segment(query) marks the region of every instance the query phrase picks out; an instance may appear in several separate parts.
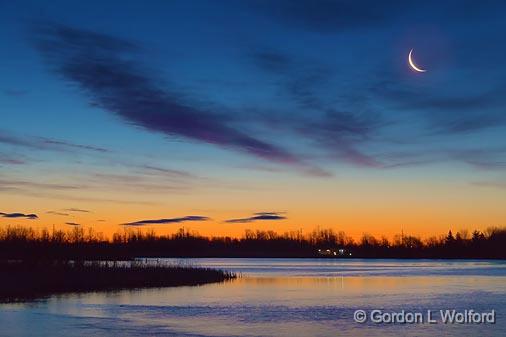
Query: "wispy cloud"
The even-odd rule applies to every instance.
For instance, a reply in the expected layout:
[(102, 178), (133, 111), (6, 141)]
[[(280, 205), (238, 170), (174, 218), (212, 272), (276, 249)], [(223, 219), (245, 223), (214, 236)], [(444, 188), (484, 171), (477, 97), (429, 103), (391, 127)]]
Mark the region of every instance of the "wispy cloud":
[(448, 155), (449, 157), (459, 161), (461, 161), (477, 169), (484, 170), (502, 170), (506, 169), (506, 160), (504, 159), (506, 155), (506, 147), (494, 147), (492, 148), (477, 148), (457, 150), (450, 151)]
[(48, 211), (45, 213), (49, 214), (61, 216), (69, 216), (69, 213), (66, 213), (54, 211)]
[(51, 139), (41, 139), (42, 142), (47, 145), (60, 147), (67, 148), (79, 149), (92, 151), (104, 153), (108, 153), (111, 152), (110, 150), (100, 147), (88, 145), (75, 144), (73, 143)]
[(38, 219), (38, 216), (35, 214), (14, 213), (8, 213), (0, 212), (0, 216), (4, 217), (5, 218), (22, 218), (32, 220)]
[(128, 196), (131, 198), (119, 199), (121, 198), (111, 199), (96, 197), (92, 197), (82, 196), (78, 193), (58, 193), (50, 191), (48, 192), (42, 192), (36, 189), (32, 190), (27, 190), (9, 186), (3, 186), (0, 182), (0, 192), (7, 192), (10, 194), (16, 194), (39, 198), (60, 200), (64, 202), (74, 201), (77, 202), (96, 203), (100, 204), (107, 203), (125, 205), (160, 205), (160, 202), (156, 200), (140, 200), (134, 196)]
[(64, 224), (68, 225), (73, 226), (81, 226), (81, 224), (73, 222), (67, 222)]
[(506, 87), (506, 83), (495, 83), (492, 87), (484, 88), (479, 90), (466, 88), (462, 88), (459, 92), (454, 92), (450, 89), (432, 92), (430, 87), (418, 87), (394, 81), (381, 81), (372, 87), (372, 92), (381, 98), (386, 99), (391, 106), (402, 111), (417, 111), (428, 123), (429, 132), (449, 136), (479, 131), (485, 129), (506, 125), (506, 118), (501, 109), (506, 103), (506, 98), (502, 93)]
[[(336, 103), (321, 93), (322, 89), (333, 85), (331, 80), (334, 74), (334, 70), (318, 63), (300, 59), (296, 56), (286, 54), (272, 49), (266, 50), (260, 49), (252, 54), (251, 59), (258, 68), (273, 76), (283, 98), (293, 102), (302, 113), (294, 113), (288, 120), (285, 115), (277, 116), (264, 116), (267, 123), (290, 132), (295, 132), (307, 139), (311, 140), (330, 153), (330, 157), (356, 166), (377, 167), (381, 166), (377, 159), (367, 154), (358, 148), (359, 144), (369, 139), (372, 133), (385, 124), (378, 115), (369, 110), (364, 111), (363, 101), (358, 104), (353, 103), (351, 108), (341, 110), (336, 108)], [(311, 110), (311, 114), (306, 113)]]
[(0, 143), (39, 150), (58, 151), (70, 152), (71, 151), (79, 150), (103, 153), (112, 152), (105, 148), (89, 145), (78, 144), (66, 141), (42, 137), (24, 136), (19, 136), (0, 130)]
[(170, 224), (186, 222), (195, 222), (206, 221), (210, 220), (210, 218), (205, 216), (199, 216), (192, 215), (188, 216), (174, 218), (156, 219), (155, 219), (136, 221), (137, 222), (125, 223), (121, 225), (128, 226), (142, 226), (156, 224)]
[(273, 212), (257, 212), (259, 213), (255, 213), (251, 216), (246, 218), (241, 218), (225, 220), (226, 223), (248, 223), (258, 221), (275, 221), (287, 219), (285, 216), (280, 214), (281, 213)]
[(0, 164), (17, 165), (22, 165), (26, 163), (26, 161), (22, 159), (17, 156), (15, 157), (5, 154), (0, 153)]
[(0, 187), (4, 187), (21, 190), (21, 189), (48, 190), (76, 190), (82, 188), (82, 186), (76, 185), (65, 184), (40, 182), (21, 180), (12, 180), (0, 179)]
[(103, 173), (95, 173), (83, 178), (83, 183), (94, 186), (103, 187), (128, 190), (141, 191), (152, 193), (165, 193), (171, 191), (175, 191), (182, 193), (191, 188), (192, 179), (180, 176), (168, 175), (168, 173), (146, 174), (143, 172), (139, 172), (142, 174)]
[(200, 108), (195, 104), (184, 102), (170, 91), (162, 89), (155, 79), (142, 70), (142, 67), (131, 61), (139, 49), (134, 43), (102, 34), (85, 31), (59, 25), (47, 25), (38, 31), (38, 47), (59, 74), (65, 79), (80, 86), (83, 91), (100, 107), (121, 117), (129, 123), (152, 131), (159, 132), (172, 136), (179, 136), (207, 143), (236, 149), (265, 159), (288, 164), (301, 164), (300, 159), (275, 145), (268, 143), (230, 125), (230, 118), (223, 113)]
[(151, 165), (142, 165), (140, 168), (144, 170), (145, 173), (156, 174), (161, 175), (165, 177), (184, 178), (197, 178), (196, 176), (188, 172), (180, 170), (173, 169), (162, 167)]
[(84, 209), (76, 208), (66, 208), (68, 209), (64, 209), (64, 211), (72, 212), (89, 213), (92, 211)]
[[(99, 186), (87, 184), (77, 185), (62, 183), (46, 183), (31, 181), (12, 180), (0, 179), (0, 192), (5, 192), (11, 195), (14, 194), (45, 199), (56, 199), (65, 202), (71, 201), (76, 202), (106, 203), (132, 205), (156, 205), (160, 203), (155, 200), (150, 201), (140, 200), (130, 193), (125, 195), (125, 198), (121, 198), (109, 199), (97, 197), (87, 196), (75, 192), (82, 189), (90, 190), (93, 188), (101, 188)], [(62, 211), (73, 212), (80, 212), (75, 209), (66, 209)], [(117, 188), (112, 185), (107, 185), (111, 188)], [(133, 190), (133, 185), (129, 187)]]

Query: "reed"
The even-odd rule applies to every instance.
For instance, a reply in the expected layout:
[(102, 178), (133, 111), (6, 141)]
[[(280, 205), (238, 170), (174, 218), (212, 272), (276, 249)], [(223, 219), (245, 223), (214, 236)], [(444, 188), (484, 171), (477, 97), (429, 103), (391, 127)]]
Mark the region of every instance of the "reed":
[(220, 270), (192, 266), (159, 264), (149, 265), (133, 261), (99, 261), (95, 262), (75, 261), (55, 261), (25, 260), (23, 261), (0, 261), (0, 301), (15, 301), (43, 297), (54, 294), (73, 292), (106, 291), (112, 291), (126, 289), (199, 285), (216, 282), (222, 282), (236, 278), (236, 274)]

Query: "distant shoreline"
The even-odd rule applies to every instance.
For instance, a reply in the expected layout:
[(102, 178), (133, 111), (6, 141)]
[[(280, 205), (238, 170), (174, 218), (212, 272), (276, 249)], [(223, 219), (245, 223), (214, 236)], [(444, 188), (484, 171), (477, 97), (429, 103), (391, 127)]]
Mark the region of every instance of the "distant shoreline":
[(386, 257), (382, 256), (372, 257), (374, 256), (363, 256), (341, 257), (328, 257), (315, 255), (305, 256), (269, 256), (265, 255), (259, 256), (217, 256), (212, 255), (208, 256), (168, 256), (146, 257), (149, 259), (193, 259), (197, 260), (202, 259), (271, 259), (310, 259), (333, 260), (337, 261), (356, 260), (472, 260), (483, 261), (487, 260), (502, 261), (506, 261), (506, 258), (498, 257), (408, 257), (398, 256), (400, 257), (390, 256)]
[(70, 231), (48, 231), (16, 226), (12, 227), (0, 228), (0, 259), (17, 259), (24, 260), (34, 258), (52, 260), (88, 260), (131, 260), (139, 256), (150, 258), (203, 258), (207, 257), (292, 258), (351, 258), (448, 259), (506, 259), (506, 228), (490, 228), (483, 232), (475, 230), (471, 233), (464, 231), (455, 234), (450, 231), (444, 236), (422, 239), (411, 235), (403, 234), (391, 240), (383, 237), (379, 238), (366, 234), (357, 242), (342, 232), (336, 232), (331, 229), (320, 229), (304, 235), (299, 232), (279, 234), (273, 231), (246, 231), (244, 237), (239, 238), (223, 237), (204, 237), (183, 229), (172, 235), (158, 235), (152, 232), (126, 230), (122, 233), (117, 233), (111, 238), (106, 238), (91, 231), (86, 234), (83, 228), (74, 228)]
[(103, 291), (115, 291), (129, 289), (135, 289), (161, 287), (194, 286), (227, 281), (237, 278), (236, 274), (216, 269), (189, 266), (167, 265), (145, 265), (131, 260), (128, 265), (117, 262), (96, 262), (48, 261), (29, 260), (14, 262), (0, 261), (0, 303), (19, 302), (34, 300), (58, 294)]

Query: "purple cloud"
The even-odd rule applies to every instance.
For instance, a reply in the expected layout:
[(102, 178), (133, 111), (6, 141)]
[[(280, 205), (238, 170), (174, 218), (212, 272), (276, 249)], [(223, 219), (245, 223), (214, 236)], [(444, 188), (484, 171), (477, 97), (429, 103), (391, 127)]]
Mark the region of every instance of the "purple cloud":
[(0, 216), (7, 218), (22, 218), (32, 220), (38, 219), (38, 216), (35, 214), (14, 213), (6, 213), (0, 212)]
[(203, 221), (207, 221), (211, 219), (210, 218), (203, 216), (197, 216), (189, 215), (191, 216), (187, 216), (175, 218), (156, 219), (150, 220), (143, 220), (129, 223), (121, 224), (124, 226), (140, 226), (156, 224), (169, 224), (187, 222)]
[(133, 125), (172, 136), (178, 136), (224, 147), (232, 148), (270, 161), (304, 166), (300, 159), (275, 145), (268, 143), (235, 128), (230, 123), (230, 116), (194, 106), (182, 101), (179, 97), (169, 91), (160, 88), (156, 81), (144, 72), (132, 60), (132, 53), (139, 49), (136, 45), (130, 42), (100, 34), (75, 29), (63, 26), (45, 26), (40, 32), (38, 42), (39, 49), (64, 79), (79, 86), (91, 99), (94, 104), (122, 118)]
[(64, 224), (72, 226), (80, 226), (82, 225), (77, 223), (71, 222), (67, 222)]
[(287, 219), (287, 218), (279, 213), (275, 212), (257, 212), (259, 213), (254, 213), (251, 217), (234, 219), (230, 219), (225, 221), (227, 223), (248, 223), (258, 221), (274, 221)]
[(26, 163), (25, 161), (19, 158), (15, 157), (14, 157), (0, 153), (0, 164), (18, 165), (22, 165)]
[[(277, 128), (285, 128), (289, 131), (294, 131), (311, 140), (326, 150), (329, 154), (329, 158), (346, 162), (357, 166), (374, 167), (381, 167), (382, 165), (377, 159), (365, 153), (358, 148), (358, 144), (370, 139), (371, 134), (384, 125), (379, 115), (370, 111), (364, 112), (362, 107), (356, 107), (359, 112), (337, 110), (334, 103), (321, 95), (321, 89), (332, 85), (331, 81), (334, 70), (322, 65), (310, 65), (296, 57), (292, 56), (271, 49), (256, 51), (251, 57), (252, 61), (258, 68), (274, 77), (279, 86), (281, 93), (288, 99), (294, 102), (303, 113), (295, 114), (288, 120), (283, 116), (276, 118), (276, 116), (265, 116), (267, 124), (275, 124)], [(314, 111), (309, 118), (306, 111)]]

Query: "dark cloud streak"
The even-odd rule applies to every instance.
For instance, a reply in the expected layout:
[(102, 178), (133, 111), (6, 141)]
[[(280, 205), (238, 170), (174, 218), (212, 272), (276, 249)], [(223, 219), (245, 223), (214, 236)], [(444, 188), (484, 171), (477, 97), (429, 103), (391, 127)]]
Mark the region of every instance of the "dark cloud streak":
[(67, 222), (64, 224), (68, 225), (73, 226), (81, 226), (81, 224), (72, 222)]
[(35, 220), (39, 217), (35, 214), (14, 213), (8, 213), (0, 212), (0, 216), (4, 217), (5, 218), (22, 218), (31, 220)]
[(17, 157), (14, 157), (0, 153), (0, 164), (17, 165), (21, 165), (26, 164), (25, 160), (23, 160)]
[(48, 211), (45, 213), (49, 214), (61, 216), (69, 216), (69, 213), (65, 213), (54, 211)]
[(173, 94), (160, 88), (156, 81), (132, 61), (133, 53), (138, 49), (133, 43), (104, 35), (75, 29), (63, 26), (47, 25), (39, 29), (37, 46), (59, 74), (68, 81), (79, 86), (92, 100), (94, 104), (119, 116), (134, 125), (150, 130), (173, 136), (179, 136), (220, 146), (233, 148), (269, 160), (288, 164), (303, 165), (297, 157), (275, 146), (233, 128), (229, 123), (229, 116), (195, 107), (183, 102)]
[(275, 212), (257, 212), (259, 213), (255, 213), (250, 217), (225, 220), (226, 223), (249, 223), (259, 221), (275, 221), (287, 219), (287, 218), (279, 213)]
[(66, 208), (68, 209), (64, 209), (64, 211), (73, 212), (88, 213), (92, 212), (90, 210), (75, 208)]
[[(333, 70), (321, 64), (314, 64), (310, 62), (305, 62), (296, 57), (271, 49), (253, 52), (251, 59), (258, 68), (274, 76), (280, 88), (280, 91), (297, 105), (302, 113), (293, 116), (289, 119), (283, 116), (275, 125), (298, 133), (322, 146), (330, 153), (332, 157), (357, 166), (374, 167), (382, 167), (378, 160), (358, 149), (358, 144), (368, 140), (373, 132), (385, 124), (378, 115), (369, 111), (363, 112), (364, 109), (354, 104), (353, 108), (358, 111), (337, 110), (335, 102), (327, 102), (321, 95), (321, 89), (332, 86), (331, 79), (333, 75)], [(312, 117), (308, 117), (307, 111), (312, 111)], [(267, 121), (272, 122), (273, 117), (267, 117)]]
[(16, 146), (24, 147), (37, 150), (60, 151), (74, 151), (77, 149), (94, 152), (107, 153), (112, 151), (107, 149), (95, 146), (78, 144), (73, 143), (65, 141), (41, 137), (34, 137), (24, 136), (22, 137), (0, 131), (0, 143)]
[(121, 224), (124, 226), (141, 226), (159, 224), (170, 224), (188, 222), (193, 222), (206, 221), (210, 220), (210, 218), (203, 216), (199, 216), (189, 215), (191, 216), (187, 216), (175, 218), (156, 219), (144, 220), (129, 223)]

